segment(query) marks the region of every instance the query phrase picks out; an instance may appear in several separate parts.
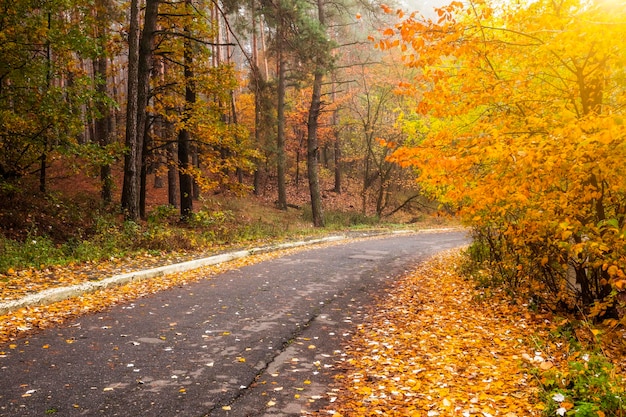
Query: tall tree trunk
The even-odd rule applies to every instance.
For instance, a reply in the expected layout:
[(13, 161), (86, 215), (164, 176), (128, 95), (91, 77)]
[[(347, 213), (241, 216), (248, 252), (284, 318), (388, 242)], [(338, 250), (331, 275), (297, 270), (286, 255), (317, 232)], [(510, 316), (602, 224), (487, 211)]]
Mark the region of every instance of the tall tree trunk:
[[(101, 50), (99, 56), (94, 60), (93, 65), (94, 78), (98, 80), (97, 91), (101, 97), (96, 104), (96, 108), (98, 116), (94, 123), (94, 137), (100, 147), (104, 149), (111, 144), (111, 137), (113, 124), (111, 108), (106, 103), (103, 99), (107, 96), (108, 90), (108, 65), (109, 59), (106, 50), (106, 44), (108, 37), (108, 30), (106, 26), (102, 25), (97, 25), (95, 29), (95, 35), (98, 40), (99, 46)], [(101, 198), (104, 205), (109, 205), (112, 201), (112, 194), (113, 182), (110, 164), (106, 163), (100, 166)], [(97, 21), (101, 22), (108, 21), (108, 16), (110, 5), (109, 0), (97, 0), (94, 13)]]
[[(186, 126), (179, 132), (178, 139), (178, 151), (179, 173), (180, 195), (180, 208), (181, 220), (188, 221), (193, 212), (193, 178), (191, 174), (192, 168), (190, 158), (190, 133)], [(183, 29), (187, 35), (184, 42), (184, 68), (185, 90), (185, 112), (184, 121), (188, 120), (194, 103), (196, 99), (193, 83), (193, 57), (191, 48), (190, 29), (188, 25)], [(188, 11), (191, 9), (191, 0), (184, 0)]]
[[(40, 158), (39, 187), (40, 193), (46, 193), (46, 188), (47, 175), (46, 172), (47, 166), (48, 138), (47, 133), (44, 133), (43, 140), (43, 149)], [(49, 91), (51, 87), (52, 61), (51, 44), (49, 39), (46, 43), (46, 86)], [(51, 29), (51, 13), (47, 13), (47, 25), (48, 33)]]
[(180, 212), (181, 220), (188, 221), (193, 211), (193, 179), (190, 173), (191, 164), (190, 159), (190, 132), (186, 129), (181, 129), (178, 135), (178, 152), (179, 174), (180, 198)]
[(318, 159), (319, 151), (317, 131), (318, 131), (318, 119), (320, 111), (321, 101), (321, 88), (323, 75), (319, 67), (314, 77), (313, 90), (308, 118), (307, 157), (307, 169), (312, 211), (313, 223), (315, 227), (323, 227), (324, 223), (319, 182), (319, 163)]
[[(94, 123), (96, 139), (100, 147), (104, 149), (111, 143), (111, 134), (110, 130), (112, 117), (110, 108), (102, 99), (97, 102), (98, 117)], [(112, 189), (113, 183), (110, 164), (106, 163), (100, 166), (101, 196), (102, 200), (105, 205), (111, 204), (112, 199)], [(108, 59), (104, 53), (96, 59), (94, 63), (94, 70), (96, 78), (100, 80), (97, 86), (98, 93), (103, 97), (107, 94), (107, 77)]]
[(130, 21), (128, 41), (129, 45), (128, 50), (128, 68), (126, 120), (126, 128), (125, 143), (127, 150), (124, 160), (124, 175), (121, 200), (121, 204), (125, 218), (135, 220), (139, 217), (138, 204), (138, 193), (137, 184), (138, 174), (137, 169), (138, 147), (137, 132), (138, 100), (138, 72), (139, 50), (140, 20), (140, 12), (141, 4), (140, 0), (131, 0), (130, 9)]
[(144, 27), (140, 38), (140, 0), (131, 0), (131, 16), (129, 42), (128, 91), (126, 141), (127, 153), (125, 158), (124, 179), (122, 194), (122, 209), (127, 220), (137, 220), (140, 216), (140, 186), (141, 168), (144, 159), (142, 154), (144, 133), (146, 122), (146, 109), (149, 93), (149, 86), (152, 62), (152, 48), (158, 13), (159, 0), (147, 0), (144, 18)]
[[(285, 143), (285, 104), (286, 82), (286, 67), (284, 45), (285, 40), (278, 40), (278, 72), (277, 103), (277, 178), (278, 197), (277, 207), (282, 210), (287, 210), (286, 179), (286, 166)], [(279, 26), (279, 37), (283, 37), (284, 27), (285, 23), (280, 16)]]
[[(172, 141), (169, 141), (169, 134), (168, 136), (168, 143), (166, 147), (167, 158), (167, 164), (168, 168), (167, 172), (168, 186), (168, 204), (174, 207), (178, 207), (178, 189), (177, 185), (178, 173), (176, 168), (177, 164), (175, 159), (176, 149), (176, 143)], [(170, 122), (166, 122), (166, 128), (169, 133), (173, 132), (173, 127)]]
[[(319, 164), (318, 123), (321, 106), (321, 90), (324, 72), (323, 64), (318, 61), (316, 65), (312, 91), (311, 102), (308, 115), (307, 140), (307, 168), (313, 223), (315, 227), (323, 227), (324, 223), (319, 182)], [(324, 27), (325, 23), (323, 7), (323, 0), (317, 0), (318, 12), (318, 18), (321, 26)]]
[[(341, 174), (341, 145), (339, 125), (339, 113), (338, 109), (333, 110), (332, 122), (334, 134), (334, 156), (333, 154), (334, 162), (334, 192), (340, 194), (341, 192), (342, 175)], [(335, 102), (335, 85), (333, 81), (333, 87), (332, 94), (333, 102)]]
[[(261, 110), (261, 76), (259, 66), (258, 46), (257, 41), (256, 13), (255, 0), (251, 0), (252, 30), (252, 69), (251, 74), (253, 79), (254, 93), (254, 134), (255, 144), (258, 150), (260, 148)], [(260, 191), (260, 161), (255, 158), (255, 168), (253, 176), (253, 191), (254, 195), (259, 195)]]
[(140, 217), (143, 219), (147, 218), (146, 208), (147, 190), (148, 161), (150, 158), (150, 128), (148, 123), (146, 122), (144, 130), (142, 148), (142, 157), (143, 161), (141, 165), (140, 172), (139, 202), (139, 207)]

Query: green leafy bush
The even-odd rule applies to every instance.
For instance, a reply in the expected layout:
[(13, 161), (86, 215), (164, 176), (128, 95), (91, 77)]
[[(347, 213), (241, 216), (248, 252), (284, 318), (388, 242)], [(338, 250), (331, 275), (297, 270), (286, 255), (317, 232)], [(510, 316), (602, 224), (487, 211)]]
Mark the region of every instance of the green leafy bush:
[(626, 415), (626, 404), (624, 400), (624, 382), (617, 377), (613, 371), (613, 366), (604, 355), (596, 353), (582, 353), (576, 352), (566, 371), (550, 370), (541, 375), (540, 380), (544, 389), (542, 399), (546, 406), (543, 415), (547, 417), (558, 416), (597, 417), (610, 416), (621, 417)]

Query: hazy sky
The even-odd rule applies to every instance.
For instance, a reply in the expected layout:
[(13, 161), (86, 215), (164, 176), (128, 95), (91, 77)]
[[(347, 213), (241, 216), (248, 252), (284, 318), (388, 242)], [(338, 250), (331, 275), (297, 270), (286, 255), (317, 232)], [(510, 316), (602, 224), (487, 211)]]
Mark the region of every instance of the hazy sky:
[(405, 4), (408, 12), (419, 10), (425, 17), (434, 17), (434, 8), (449, 4), (452, 0), (401, 0), (401, 2)]

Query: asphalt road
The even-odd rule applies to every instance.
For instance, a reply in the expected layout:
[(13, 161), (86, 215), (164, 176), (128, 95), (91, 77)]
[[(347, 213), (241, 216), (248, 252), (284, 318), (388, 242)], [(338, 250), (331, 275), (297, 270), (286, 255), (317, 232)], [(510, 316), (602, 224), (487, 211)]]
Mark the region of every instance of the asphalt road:
[(5, 353), (0, 358), (0, 416), (233, 416), (304, 416), (329, 404), (334, 399), (333, 378), (346, 358), (342, 348), (350, 339), (358, 323), (367, 321), (373, 295), (380, 294), (395, 279), (435, 252), (465, 244), (469, 240), (463, 232), (405, 234), (359, 241), (339, 245), (315, 248), (225, 273), (212, 278), (149, 296), (128, 304), (115, 306), (106, 312), (82, 317), (59, 328), (49, 329), (17, 342), (17, 347), (0, 346)]

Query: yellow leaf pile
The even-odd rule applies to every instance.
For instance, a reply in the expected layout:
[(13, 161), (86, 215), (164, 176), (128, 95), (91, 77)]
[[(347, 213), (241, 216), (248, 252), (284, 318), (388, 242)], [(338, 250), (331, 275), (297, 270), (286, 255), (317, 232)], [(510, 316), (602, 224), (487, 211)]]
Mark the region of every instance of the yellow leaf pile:
[(339, 377), (341, 386), (339, 398), (325, 414), (339, 416), (509, 416), (539, 416), (541, 412), (536, 394), (538, 386), (529, 372), (530, 368), (554, 359), (544, 356), (530, 341), (532, 336), (549, 328), (523, 308), (514, 308), (504, 299), (494, 295), (487, 296), (453, 271), (460, 256), (457, 251), (440, 255), (425, 264), (391, 290), (375, 309), (368, 324), (362, 325), (346, 351), (350, 356), (345, 374)]

